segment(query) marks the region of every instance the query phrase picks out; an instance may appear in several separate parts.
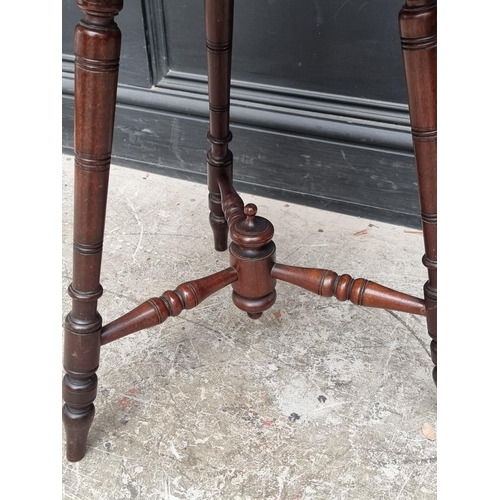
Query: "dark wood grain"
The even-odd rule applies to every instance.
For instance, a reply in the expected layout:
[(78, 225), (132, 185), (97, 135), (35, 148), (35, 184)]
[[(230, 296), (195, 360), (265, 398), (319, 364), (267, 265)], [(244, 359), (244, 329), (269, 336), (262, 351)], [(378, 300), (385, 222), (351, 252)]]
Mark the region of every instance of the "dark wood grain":
[(64, 402), (63, 417), (67, 440), (67, 457), (69, 461), (78, 461), (85, 455), (87, 438), (95, 410), (93, 402), (96, 396), (102, 319), (97, 310), (97, 302), (103, 291), (99, 282), (103, 242), (106, 204), (111, 153), (121, 37), (120, 31), (114, 22), (114, 17), (122, 8), (122, 0), (103, 0), (99, 1), (76, 0), (85, 16), (75, 29), (75, 170), (73, 279), (68, 291), (72, 299), (72, 311), (66, 316), (65, 329), (63, 395)]
[(257, 216), (257, 207), (253, 204), (247, 204), (244, 208), (244, 214), (230, 225), (230, 233), (232, 242), (229, 248), (229, 257), (231, 265), (235, 268), (238, 274), (238, 281), (233, 284), (233, 303), (240, 309), (248, 313), (252, 319), (257, 319), (261, 314), (275, 303), (276, 297), (275, 285), (277, 281), (271, 276), (271, 271), (275, 262), (276, 247), (272, 239), (274, 232), (273, 226), (267, 219)]
[(350, 275), (344, 274), (340, 276), (336, 273), (330, 270), (289, 266), (276, 263), (271, 272), (272, 277), (298, 286), (316, 294), (326, 297), (334, 297), (341, 301), (349, 300), (355, 305), (393, 310), (420, 315), (426, 315), (424, 300), (394, 290), (365, 279), (353, 279)]
[(230, 266), (229, 268), (209, 276), (196, 280), (183, 283), (174, 290), (165, 292), (159, 297), (150, 299), (126, 314), (106, 325), (102, 328), (101, 341), (102, 346), (130, 334), (163, 323), (168, 317), (179, 315), (183, 310), (194, 308), (211, 295), (237, 280), (239, 274)]
[(276, 281), (271, 275), (271, 270), (275, 262), (276, 247), (272, 240), (274, 233), (274, 227), (267, 219), (257, 216), (257, 207), (250, 203), (243, 207), (243, 201), (232, 185), (228, 177), (224, 175), (219, 178), (219, 184), (222, 201), (222, 208), (229, 227), (229, 231), (232, 242), (229, 248), (229, 255), (230, 263), (238, 273), (238, 281), (233, 284), (233, 303), (240, 309), (248, 313), (250, 318), (257, 319), (275, 303), (276, 297), (275, 285)]
[(434, 364), (433, 377), (437, 384), (437, 6), (435, 0), (407, 0), (399, 16), (400, 29), (413, 139), (417, 172), (425, 252), (423, 263), (427, 267), (429, 279), (424, 286), (424, 294), (427, 313), (427, 321), (428, 331), (431, 338), (431, 353)]
[(210, 214), (209, 219), (214, 235), (214, 242), (216, 251), (223, 251), (227, 249), (228, 228), (221, 205), (221, 198), (218, 183), (219, 176), (224, 175), (231, 180), (233, 167), (233, 156), (227, 145), (232, 138), (229, 128), (230, 104), (230, 87), (234, 0), (205, 0), (205, 21), (208, 75), (209, 112), (210, 128), (207, 136), (211, 146), (207, 154), (207, 170)]
[[(326, 269), (303, 268), (276, 263), (276, 248), (273, 240), (274, 228), (270, 221), (258, 215), (256, 205), (245, 204), (233, 185), (233, 156), (227, 145), (232, 138), (229, 126), (233, 0), (205, 0), (205, 20), (209, 86), (209, 150), (206, 156), (209, 194), (210, 222), (213, 230), (216, 250), (226, 250), (228, 233), (232, 241), (229, 250), (230, 267), (212, 275), (185, 283), (145, 302), (104, 327), (96, 304), (103, 291), (100, 282), (100, 274), (108, 181), (113, 135), (121, 35), (113, 19), (122, 8), (122, 0), (76, 0), (84, 15), (75, 32), (75, 182), (73, 280), (68, 290), (73, 302), (65, 323), (63, 398), (63, 421), (66, 428), (68, 461), (79, 461), (85, 454), (86, 442), (95, 411), (93, 402), (97, 392), (97, 372), (101, 346), (140, 330), (151, 327), (198, 305), (210, 295), (231, 284), (234, 304), (255, 320), (276, 301), (276, 280), (285, 281), (325, 297), (332, 297), (361, 306), (386, 309), (426, 316), (431, 343), (432, 360), (436, 366), (432, 375), (437, 383), (437, 224), (436, 179), (436, 3), (429, 0), (407, 0), (399, 18), (412, 128), (425, 247), (424, 264), (428, 269), (429, 278), (424, 287), (424, 299), (413, 297), (362, 278), (354, 279), (348, 274), (341, 275)], [(356, 170), (344, 150), (342, 145), (339, 150), (347, 168)], [(285, 176), (288, 172), (285, 165), (279, 172), (266, 171), (266, 176)], [(323, 186), (312, 183), (311, 190), (321, 195)], [(251, 186), (253, 177), (250, 171), (245, 180)], [(361, 186), (360, 193), (366, 193), (366, 186)], [(162, 67), (158, 60), (156, 72)]]

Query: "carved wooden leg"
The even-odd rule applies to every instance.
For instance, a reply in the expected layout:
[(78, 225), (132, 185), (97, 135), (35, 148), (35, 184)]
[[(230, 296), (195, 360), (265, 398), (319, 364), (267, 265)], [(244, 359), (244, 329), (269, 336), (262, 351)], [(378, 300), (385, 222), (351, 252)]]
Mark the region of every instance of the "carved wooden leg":
[(425, 250), (423, 262), (428, 269), (429, 279), (424, 287), (428, 332), (432, 339), (431, 344), (432, 360), (436, 366), (433, 371), (433, 378), (437, 385), (437, 190), (436, 186), (437, 178), (437, 83), (436, 79), (437, 39), (436, 33), (437, 9), (435, 0), (406, 0), (406, 4), (400, 12), (399, 19), (411, 123), (417, 170)]
[(210, 222), (214, 236), (215, 250), (220, 251), (227, 250), (228, 228), (221, 205), (221, 197), (218, 182), (219, 177), (224, 174), (232, 181), (233, 159), (232, 153), (227, 147), (232, 137), (229, 127), (230, 85), (234, 0), (205, 0), (205, 17), (208, 70), (209, 104), (210, 127), (208, 137), (211, 147), (207, 154), (207, 169), (209, 196)]
[(75, 170), (73, 279), (68, 292), (73, 299), (72, 308), (66, 319), (65, 328), (64, 365), (66, 374), (63, 380), (63, 421), (66, 430), (67, 444), (67, 457), (69, 461), (79, 461), (85, 456), (87, 436), (95, 413), (93, 402), (97, 392), (97, 372), (100, 350), (101, 318), (97, 311), (97, 302), (102, 293), (102, 287), (99, 283), (113, 130), (121, 34), (113, 19), (122, 8), (122, 0), (76, 0), (85, 16), (75, 29)]

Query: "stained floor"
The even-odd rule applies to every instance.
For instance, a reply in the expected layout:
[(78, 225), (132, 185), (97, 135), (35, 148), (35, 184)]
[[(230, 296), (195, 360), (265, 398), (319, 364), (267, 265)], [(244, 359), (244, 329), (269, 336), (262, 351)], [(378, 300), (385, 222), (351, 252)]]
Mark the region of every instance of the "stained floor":
[[(197, 307), (161, 325), (106, 345), (102, 348), (95, 421), (90, 431), (87, 455), (80, 463), (68, 463), (62, 454), (64, 500), (148, 499), (154, 500), (255, 499), (323, 500), (436, 499), (436, 440), (429, 440), (421, 430), (425, 423), (436, 431), (436, 390), (431, 378), (430, 344), (423, 317), (360, 307), (317, 296), (280, 281), (276, 304), (258, 320), (251, 320), (232, 304), (230, 287), (214, 295)], [(147, 299), (186, 282), (228, 267), (228, 252), (216, 253), (212, 247), (205, 186), (112, 165), (101, 282), (105, 291), (99, 305), (105, 324)], [(290, 265), (326, 268), (371, 280), (420, 297), (427, 270), (422, 266), (423, 238), (418, 231), (241, 193), (244, 201), (256, 203), (260, 214), (274, 224), (278, 261)], [(63, 289), (71, 281), (73, 157), (63, 155)], [(64, 292), (63, 316), (70, 310), (70, 299)]]

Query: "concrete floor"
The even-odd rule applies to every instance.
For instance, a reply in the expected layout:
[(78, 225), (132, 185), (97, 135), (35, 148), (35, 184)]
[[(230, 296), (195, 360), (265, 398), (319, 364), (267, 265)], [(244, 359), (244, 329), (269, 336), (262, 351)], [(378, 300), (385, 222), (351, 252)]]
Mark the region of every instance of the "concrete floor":
[[(386, 499), (436, 499), (436, 443), (423, 436), (424, 423), (436, 428), (436, 390), (432, 381), (428, 337), (423, 317), (360, 307), (317, 296), (284, 283), (278, 283), (276, 304), (258, 320), (251, 320), (232, 304), (230, 287), (207, 299), (200, 306), (147, 331), (139, 332), (102, 348), (95, 421), (90, 431), (87, 455), (79, 464), (68, 463), (63, 456), (63, 499), (192, 499), (319, 499), (365, 500)], [(115, 166), (111, 170), (101, 283), (105, 291), (99, 306), (105, 324), (146, 300), (180, 284), (228, 267), (228, 254), (212, 250), (205, 186)], [(260, 214), (274, 223), (278, 262), (293, 265), (324, 268), (373, 280), (419, 297), (427, 274), (421, 263), (423, 241), (420, 233), (399, 227), (240, 193), (245, 201), (258, 204)], [(63, 288), (71, 281), (73, 159), (63, 155)], [(63, 314), (70, 310), (70, 298), (64, 293)]]

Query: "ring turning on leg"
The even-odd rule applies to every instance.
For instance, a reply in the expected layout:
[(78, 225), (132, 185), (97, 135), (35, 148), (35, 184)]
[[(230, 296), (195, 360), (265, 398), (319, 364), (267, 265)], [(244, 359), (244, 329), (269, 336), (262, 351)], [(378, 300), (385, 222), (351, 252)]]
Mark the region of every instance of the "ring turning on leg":
[(214, 236), (214, 243), (216, 251), (223, 251), (227, 249), (228, 227), (221, 205), (221, 197), (218, 182), (219, 177), (224, 175), (232, 181), (233, 161), (233, 156), (227, 145), (232, 137), (229, 127), (230, 107), (230, 88), (234, 0), (205, 0), (205, 17), (208, 76), (209, 109), (210, 129), (207, 137), (211, 145), (207, 155), (207, 171), (209, 195), (210, 223)]
[(76, 0), (85, 15), (76, 28), (75, 33), (75, 175), (74, 222), (73, 279), (68, 291), (72, 299), (72, 309), (65, 321), (64, 367), (67, 374), (63, 380), (63, 421), (66, 432), (68, 461), (79, 461), (85, 456), (87, 436), (95, 413), (93, 402), (97, 392), (97, 372), (100, 350), (101, 318), (97, 311), (97, 302), (102, 293), (102, 288), (99, 284), (109, 172), (111, 156), (121, 34), (113, 19), (123, 7), (121, 0)]
[(417, 173), (425, 251), (423, 262), (427, 268), (429, 279), (424, 288), (428, 331), (431, 338), (431, 349), (432, 361), (436, 366), (433, 371), (433, 379), (437, 384), (437, 77), (437, 8), (435, 0), (406, 0), (406, 4), (400, 12), (399, 19), (403, 57), (407, 87), (409, 107)]

